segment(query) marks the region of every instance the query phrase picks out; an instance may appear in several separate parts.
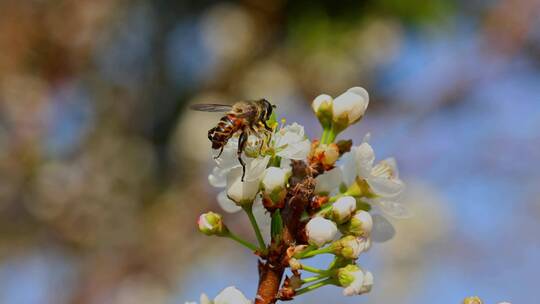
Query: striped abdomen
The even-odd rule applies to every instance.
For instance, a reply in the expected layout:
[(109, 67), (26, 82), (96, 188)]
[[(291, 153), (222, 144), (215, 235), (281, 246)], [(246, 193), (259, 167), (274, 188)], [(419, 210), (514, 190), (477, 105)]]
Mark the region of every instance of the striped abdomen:
[(228, 141), (233, 135), (237, 131), (241, 129), (243, 124), (243, 118), (237, 118), (234, 114), (230, 113), (222, 117), (216, 126), (208, 131), (208, 137), (212, 144), (212, 149), (219, 149), (226, 145)]

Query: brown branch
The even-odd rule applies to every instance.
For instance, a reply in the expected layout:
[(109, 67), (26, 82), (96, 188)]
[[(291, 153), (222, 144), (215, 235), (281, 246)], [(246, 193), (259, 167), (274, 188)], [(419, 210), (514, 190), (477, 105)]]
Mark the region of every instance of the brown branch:
[(259, 262), (259, 284), (255, 304), (271, 304), (276, 303), (284, 271), (288, 264), (287, 248), (297, 244), (297, 232), (302, 224), (300, 220), (302, 213), (308, 205), (313, 194), (315, 183), (311, 170), (305, 162), (301, 161), (293, 161), (292, 166), (292, 175), (289, 181), (290, 186), (287, 195), (287, 202), (285, 206), (281, 211), (284, 224), (284, 228), (281, 236), (277, 239), (272, 239), (272, 243), (265, 262)]

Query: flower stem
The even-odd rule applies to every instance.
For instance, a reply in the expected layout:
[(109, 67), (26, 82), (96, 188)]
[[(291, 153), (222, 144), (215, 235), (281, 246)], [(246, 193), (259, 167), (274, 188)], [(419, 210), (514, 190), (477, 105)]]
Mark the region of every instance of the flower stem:
[(302, 264), (302, 268), (301, 269), (309, 272), (318, 274), (323, 275), (327, 275), (329, 271), (323, 270), (306, 265)]
[(300, 258), (307, 258), (312, 257), (316, 255), (323, 254), (332, 253), (333, 250), (332, 250), (331, 246), (326, 246), (328, 247), (316, 249), (308, 252), (302, 255)]
[(327, 275), (322, 275), (306, 278), (301, 280), (302, 284), (304, 284), (314, 282), (323, 279), (327, 278), (330, 274), (325, 274)]
[(266, 245), (263, 238), (259, 227), (255, 218), (253, 214), (252, 208), (252, 204), (245, 206), (242, 207), (246, 213), (255, 232), (259, 245), (260, 249), (264, 251), (266, 249)]
[(225, 236), (235, 241), (244, 246), (252, 251), (256, 251), (258, 249), (256, 245), (249, 242), (236, 235), (229, 231)]
[(317, 289), (326, 285), (334, 283), (332, 278), (328, 278), (328, 279), (318, 282), (314, 284), (298, 290), (296, 291), (296, 295), (300, 295)]

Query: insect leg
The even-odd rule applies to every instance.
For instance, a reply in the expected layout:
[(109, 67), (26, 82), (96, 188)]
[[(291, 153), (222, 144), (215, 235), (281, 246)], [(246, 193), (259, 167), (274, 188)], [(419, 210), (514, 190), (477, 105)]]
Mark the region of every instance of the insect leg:
[(246, 171), (246, 165), (241, 156), (242, 153), (248, 138), (247, 133), (248, 132), (243, 131), (242, 132), (239, 137), (237, 154), (238, 158), (239, 161), (242, 166), (243, 170), (241, 181), (244, 182), (244, 179)]
[(217, 159), (222, 155), (225, 145), (222, 145), (220, 149), (220, 151), (217, 156), (214, 157), (214, 159)]
[(266, 130), (271, 132), (272, 131), (274, 130), (267, 125), (267, 121), (262, 120), (264, 121), (262, 122)]

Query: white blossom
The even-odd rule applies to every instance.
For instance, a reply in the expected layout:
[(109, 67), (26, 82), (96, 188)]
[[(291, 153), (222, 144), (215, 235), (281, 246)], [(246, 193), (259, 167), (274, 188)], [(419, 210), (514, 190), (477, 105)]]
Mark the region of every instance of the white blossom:
[(354, 123), (358, 121), (364, 114), (368, 106), (369, 102), (369, 95), (367, 91), (363, 88), (359, 87), (353, 87), (348, 90), (344, 93), (334, 99), (333, 104), (333, 118), (335, 122), (339, 122), (344, 121), (349, 125)]
[(353, 213), (356, 209), (356, 201), (354, 197), (350, 196), (344, 196), (339, 198), (336, 202), (332, 204), (331, 217), (336, 223), (340, 224), (349, 220)]
[(296, 123), (293, 123), (282, 128), (274, 134), (272, 142), (277, 156), (288, 159), (299, 160), (304, 160), (309, 153), (311, 148), (311, 144), (310, 140), (305, 137), (304, 127)]
[(252, 302), (246, 298), (242, 292), (233, 286), (231, 286), (226, 288), (217, 295), (214, 300), (214, 304), (251, 304)]
[(350, 221), (348, 226), (349, 232), (357, 236), (369, 236), (373, 228), (373, 219), (369, 212), (362, 210), (358, 210), (353, 216)]
[(259, 189), (260, 178), (258, 179), (249, 181), (247, 180), (242, 181), (241, 178), (242, 178), (243, 170), (241, 167), (238, 167), (233, 169), (228, 173), (227, 178), (227, 196), (237, 204), (240, 205), (250, 204), (254, 201)]
[[(234, 286), (230, 286), (221, 291), (214, 299), (212, 302), (204, 293), (200, 296), (200, 304), (251, 304), (252, 302), (245, 297), (242, 292), (235, 287)], [(195, 302), (185, 302), (185, 304), (198, 304)]]
[(365, 272), (359, 267), (355, 265), (346, 265), (348, 266), (338, 269), (338, 281), (341, 286), (344, 287), (343, 294), (347, 296), (359, 295), (370, 291), (372, 287), (373, 283), (373, 275), (368, 271)]
[(307, 223), (306, 227), (306, 231), (308, 238), (309, 243), (316, 246), (320, 247), (329, 242), (333, 240), (337, 232), (337, 227), (334, 222), (321, 217), (314, 217)]
[(333, 98), (330, 96), (326, 94), (321, 94), (314, 99), (312, 103), (312, 107), (313, 111), (317, 114), (322, 106), (325, 107), (325, 106), (328, 107), (332, 106), (333, 102)]
[(290, 169), (286, 169), (275, 167), (270, 167), (265, 170), (264, 176), (262, 180), (262, 184), (265, 190), (266, 191), (271, 192), (275, 190), (284, 188), (288, 180), (290, 173)]
[(367, 142), (363, 142), (362, 144), (356, 147), (352, 147), (350, 152), (345, 154), (342, 158), (341, 167), (344, 182), (348, 185), (354, 184), (358, 180), (365, 181), (369, 187), (369, 191), (375, 196), (366, 198), (366, 202), (377, 204), (386, 213), (397, 218), (402, 218), (410, 216), (407, 210), (402, 204), (398, 202), (398, 198), (405, 187), (404, 183), (400, 179), (395, 159), (391, 158), (385, 159), (374, 165), (375, 159), (375, 154), (372, 147)]
[(315, 193), (322, 194), (330, 194), (337, 190), (341, 183), (343, 178), (343, 175), (340, 167), (336, 167), (328, 171), (326, 171), (322, 174), (316, 177)]

